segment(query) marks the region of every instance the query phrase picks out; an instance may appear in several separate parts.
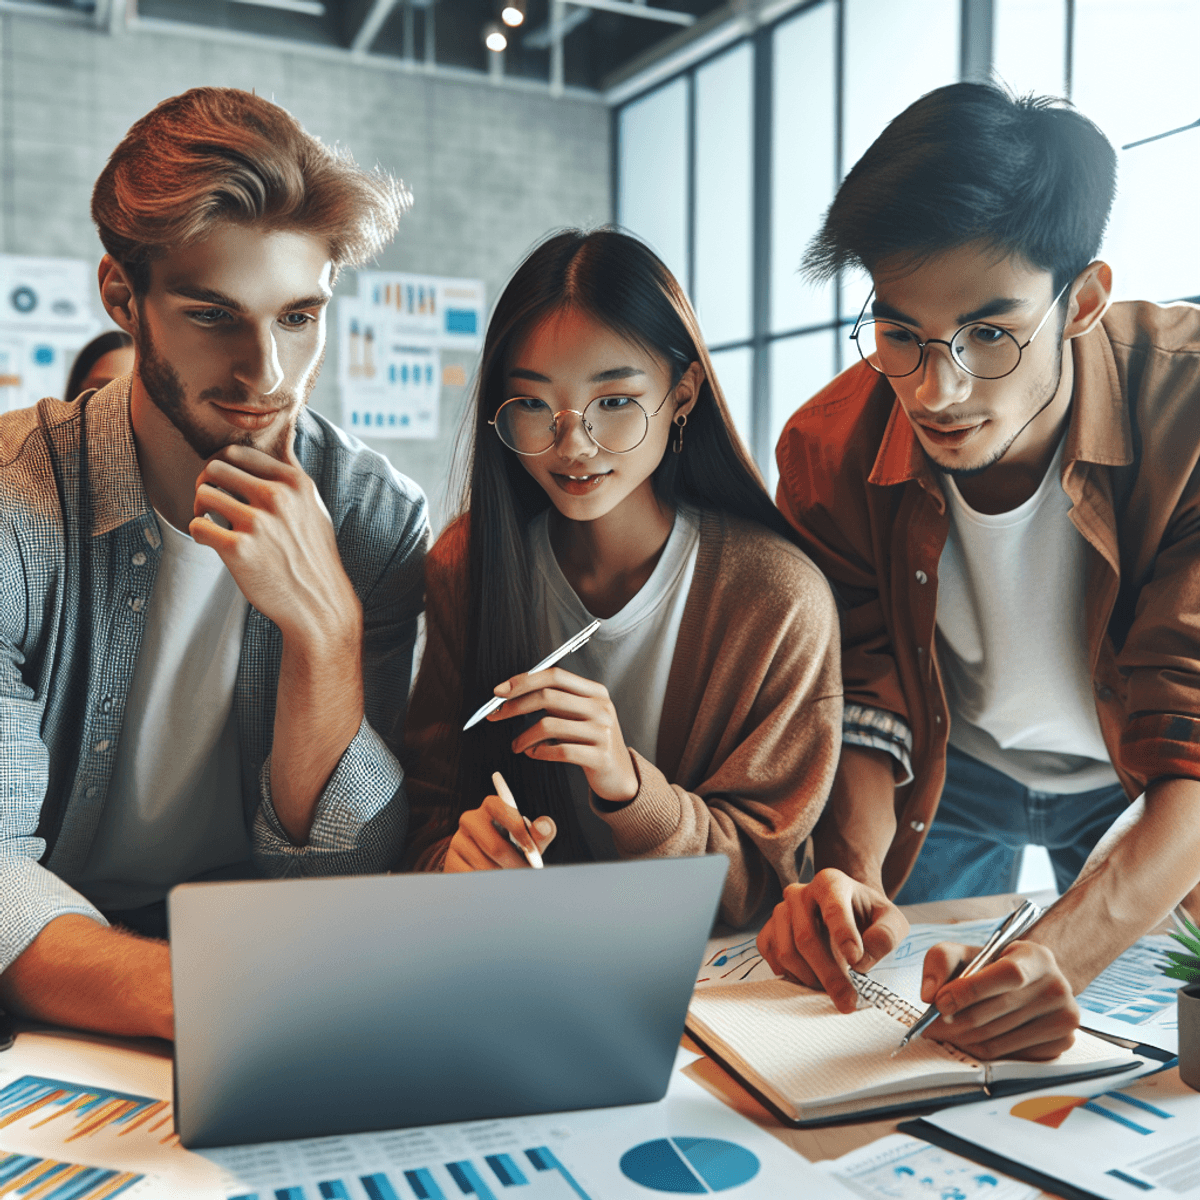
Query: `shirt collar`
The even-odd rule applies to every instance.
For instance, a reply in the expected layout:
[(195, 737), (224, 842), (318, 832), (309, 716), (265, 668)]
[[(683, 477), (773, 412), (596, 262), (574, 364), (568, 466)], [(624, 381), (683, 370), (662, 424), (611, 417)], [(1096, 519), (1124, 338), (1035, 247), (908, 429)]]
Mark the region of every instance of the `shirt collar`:
[(92, 535), (101, 537), (134, 520), (153, 517), (140, 472), (132, 430), (130, 411), (131, 376), (123, 376), (86, 398), (83, 424), (86, 429), (86, 448), (92, 509)]
[[(1088, 333), (1071, 341), (1074, 366), (1074, 389), (1064, 451), (1064, 467), (1079, 460), (1109, 466), (1127, 465), (1133, 461), (1132, 439), (1129, 415), (1107, 332), (1101, 324)], [(881, 486), (891, 486), (914, 480), (932, 494), (941, 497), (941, 487), (903, 409), (893, 392), (893, 405), (868, 482)]]

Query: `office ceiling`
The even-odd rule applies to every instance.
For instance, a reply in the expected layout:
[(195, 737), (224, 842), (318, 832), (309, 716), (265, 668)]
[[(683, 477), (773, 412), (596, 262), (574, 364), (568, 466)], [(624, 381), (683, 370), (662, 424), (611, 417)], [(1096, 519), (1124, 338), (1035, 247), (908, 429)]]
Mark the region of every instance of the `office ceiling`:
[[(424, 61), (428, 44), (429, 13), (432, 6), (432, 40), (437, 65), (481, 71), (489, 70), (489, 53), (483, 42), (485, 25), (499, 19), (503, 0), (136, 0), (136, 16), (188, 25), (222, 29), (321, 46), (361, 49), (366, 33), (370, 32), (368, 53)], [(563, 66), (564, 83), (569, 87), (598, 88), (640, 56), (685, 32), (680, 25), (594, 7), (583, 8), (568, 4)], [(509, 37), (504, 59), (504, 74), (549, 82), (551, 72), (549, 38), (550, 0), (527, 0), (527, 15), (522, 27), (503, 30)], [(25, 9), (41, 6), (94, 14), (102, 23), (112, 3), (124, 6), (128, 0), (26, 0)], [(721, 0), (652, 0), (650, 6), (703, 17), (723, 6)], [(639, 7), (646, 0), (630, 0)]]

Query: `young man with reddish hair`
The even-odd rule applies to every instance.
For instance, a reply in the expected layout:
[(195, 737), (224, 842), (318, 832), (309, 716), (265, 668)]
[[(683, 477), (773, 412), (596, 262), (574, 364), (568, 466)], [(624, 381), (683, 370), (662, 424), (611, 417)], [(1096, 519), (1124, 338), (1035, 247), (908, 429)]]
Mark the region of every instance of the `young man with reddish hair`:
[(173, 1018), (163, 899), (171, 886), (184, 880), (382, 871), (397, 857), (408, 819), (397, 749), (408, 690), (428, 528), (424, 495), (385, 461), (304, 407), (324, 359), (327, 307), (338, 270), (370, 260), (392, 237), (409, 198), (399, 182), (324, 146), (278, 107), (241, 90), (205, 88), (167, 100), (131, 128), (96, 183), (92, 210), (106, 253), (98, 269), (102, 302), (136, 346), (135, 372), (71, 403), (50, 400), (0, 420), (0, 1005), (31, 1017), (119, 1034), (172, 1036)]
[(769, 962), (853, 1008), (848, 965), (865, 971), (903, 937), (908, 926), (894, 903), (1013, 891), (1024, 845), (1047, 845), (1063, 895), (1029, 935), (972, 978), (946, 983), (971, 949), (945, 944), (926, 956), (922, 996), (944, 1015), (929, 1032), (981, 1056), (1052, 1057), (1069, 1045), (1080, 1018), (1073, 996), (1200, 882), (1200, 623), (1200, 310), (1191, 305), (1111, 304), (1112, 270), (1096, 258), (1114, 194), (1115, 153), (1097, 128), (1063, 102), (1013, 98), (993, 87), (961, 83), (927, 94), (893, 121), (844, 180), (807, 265), (822, 278), (854, 265), (866, 269), (874, 286), (852, 335), (863, 358), (794, 415), (779, 440), (779, 504), (842, 599), (844, 746), (830, 801), (815, 834), (817, 878), (789, 888), (759, 940)]

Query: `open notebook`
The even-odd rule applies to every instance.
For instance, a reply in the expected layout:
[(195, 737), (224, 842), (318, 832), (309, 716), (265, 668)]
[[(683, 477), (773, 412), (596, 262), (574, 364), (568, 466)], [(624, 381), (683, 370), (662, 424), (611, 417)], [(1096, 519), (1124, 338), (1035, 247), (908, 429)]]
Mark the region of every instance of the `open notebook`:
[(891, 1057), (906, 1027), (917, 1020), (921, 1010), (874, 980), (869, 982), (869, 1005), (849, 1014), (839, 1013), (828, 996), (779, 979), (700, 988), (693, 995), (687, 1021), (688, 1031), (786, 1120), (801, 1126), (869, 1116), (883, 1116), (1127, 1070), (1141, 1063), (1131, 1052), (1080, 1031), (1072, 1048), (1051, 1062), (1038, 1063), (1007, 1060), (979, 1063), (955, 1048), (918, 1037), (897, 1057)]

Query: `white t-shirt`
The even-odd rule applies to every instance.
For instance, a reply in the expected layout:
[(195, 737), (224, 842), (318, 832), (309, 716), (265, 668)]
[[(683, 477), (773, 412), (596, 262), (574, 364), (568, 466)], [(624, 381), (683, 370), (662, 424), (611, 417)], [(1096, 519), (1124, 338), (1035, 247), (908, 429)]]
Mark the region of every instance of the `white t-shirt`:
[(1018, 508), (997, 515), (981, 514), (968, 507), (951, 476), (942, 476), (951, 528), (938, 566), (937, 637), (951, 717), (949, 743), (1034, 790), (1073, 794), (1118, 782), (1098, 722), (1087, 653), (1085, 610), (1087, 544), (1068, 516), (1071, 504), (1060, 483), (1063, 447), (1061, 442), (1038, 490)]
[(195, 542), (158, 515), (163, 553), (149, 604), (141, 650), (131, 684), (106, 803), (83, 872), (75, 887), (105, 911), (135, 908), (161, 900), (172, 885), (211, 870), (248, 860), (250, 851), (241, 791), (238, 734), (232, 706), (248, 604), (216, 552)]
[[(560, 665), (567, 670), (605, 685), (618, 715), (624, 742), (652, 762), (656, 759), (658, 732), (672, 660), (699, 548), (699, 519), (696, 513), (680, 507), (658, 563), (642, 588), (619, 612), (604, 620), (586, 646), (563, 659)], [(549, 540), (548, 510), (535, 518), (530, 528), (534, 573), (534, 610), (537, 615), (541, 654), (547, 654), (594, 620), (561, 571)], [(591, 810), (586, 777), (580, 767), (569, 767), (578, 816), (594, 857), (611, 860), (616, 854), (609, 826)]]

